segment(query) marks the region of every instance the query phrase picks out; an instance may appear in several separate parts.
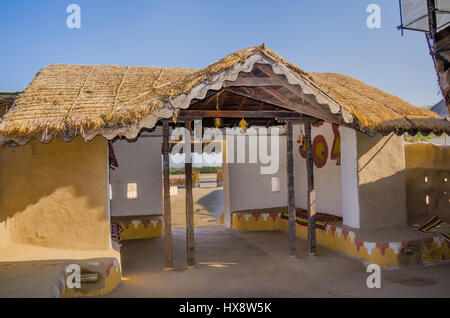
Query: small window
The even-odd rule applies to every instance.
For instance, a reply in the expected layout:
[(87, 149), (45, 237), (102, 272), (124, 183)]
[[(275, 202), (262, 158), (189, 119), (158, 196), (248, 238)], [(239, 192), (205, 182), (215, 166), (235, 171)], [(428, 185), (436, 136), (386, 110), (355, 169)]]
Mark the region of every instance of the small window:
[(128, 183), (127, 186), (127, 198), (130, 199), (137, 199), (138, 197), (137, 183)]
[(271, 191), (274, 192), (280, 192), (281, 188), (280, 179), (280, 177), (272, 177), (271, 180)]
[(109, 199), (112, 200), (112, 187), (110, 183), (109, 186)]

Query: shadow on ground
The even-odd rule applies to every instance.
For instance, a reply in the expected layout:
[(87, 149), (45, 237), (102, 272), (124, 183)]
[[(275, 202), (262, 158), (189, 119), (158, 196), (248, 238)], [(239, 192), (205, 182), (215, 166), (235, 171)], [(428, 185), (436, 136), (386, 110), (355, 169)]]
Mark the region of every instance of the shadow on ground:
[(195, 228), (197, 267), (192, 270), (186, 269), (185, 236), (185, 229), (173, 229), (174, 271), (163, 272), (163, 238), (131, 241), (125, 241), (122, 256), (124, 280), (116, 290), (109, 294), (110, 297), (450, 297), (450, 263), (420, 268), (407, 268), (395, 271), (382, 272), (381, 289), (367, 289), (366, 280), (369, 274), (359, 260), (327, 248), (319, 247), (317, 257), (306, 256), (306, 241), (297, 238), (298, 258), (288, 257), (288, 236), (280, 232), (247, 232), (230, 229), (219, 225), (215, 226)]

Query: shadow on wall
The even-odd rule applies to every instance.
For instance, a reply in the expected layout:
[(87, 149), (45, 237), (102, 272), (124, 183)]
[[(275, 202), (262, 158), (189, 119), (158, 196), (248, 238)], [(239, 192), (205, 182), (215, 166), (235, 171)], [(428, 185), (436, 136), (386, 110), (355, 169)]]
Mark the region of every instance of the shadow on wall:
[(404, 146), (402, 137), (392, 133), (386, 137), (379, 134), (372, 137), (361, 133), (357, 133), (358, 182), (358, 195), (360, 214), (360, 228), (366, 230), (384, 228), (407, 225), (406, 199), (405, 180), (405, 169)]
[(390, 176), (379, 179), (359, 186), (360, 225), (360, 229), (369, 230), (394, 227), (407, 225), (407, 217), (405, 209), (406, 196), (405, 189), (405, 171), (400, 171)]
[(0, 190), (0, 224), (4, 224), (10, 243), (31, 244), (52, 247), (64, 248), (69, 247), (84, 249), (100, 248), (109, 248), (109, 235), (105, 237), (105, 231), (109, 229), (109, 222), (107, 212), (107, 191), (106, 187), (107, 171), (107, 163), (106, 140), (102, 137), (98, 137), (87, 143), (82, 138), (78, 137), (69, 142), (65, 142), (58, 138), (53, 140), (47, 144), (43, 144), (36, 140), (32, 140), (27, 145), (14, 147), (2, 146), (0, 153), (0, 173), (4, 186)]
[(449, 184), (450, 170), (450, 146), (440, 146), (429, 143), (418, 143), (405, 146), (406, 162), (406, 178), (408, 221), (410, 224), (415, 223), (422, 223), (432, 216), (437, 216), (447, 222), (450, 222), (450, 188)]
[(196, 203), (200, 205), (206, 210), (217, 215), (219, 218), (221, 213), (224, 211), (224, 195), (223, 190), (215, 190), (200, 198)]

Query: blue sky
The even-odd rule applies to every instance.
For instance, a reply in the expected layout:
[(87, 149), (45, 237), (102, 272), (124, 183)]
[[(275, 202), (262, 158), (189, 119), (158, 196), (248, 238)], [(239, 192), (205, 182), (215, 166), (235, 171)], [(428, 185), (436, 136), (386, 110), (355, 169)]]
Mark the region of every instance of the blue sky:
[[(263, 43), (287, 59), (307, 71), (334, 72), (346, 74), (384, 90), (418, 106), (431, 105), (440, 99), (436, 76), (423, 33), (407, 31), (403, 37), (395, 28), (399, 23), (398, 0), (316, 0), (290, 1), (240, 0), (214, 1), (90, 0), (9, 0), (1, 0), (0, 5), (0, 24), (2, 48), (0, 52), (0, 91), (10, 91), (23, 90), (41, 68), (49, 64), (62, 63), (87, 64), (149, 65), (172, 67), (203, 67), (234, 51)], [(381, 29), (369, 29), (366, 25), (366, 8), (371, 2), (381, 6)], [(73, 2), (81, 7), (81, 29), (69, 29), (66, 25), (66, 7)]]

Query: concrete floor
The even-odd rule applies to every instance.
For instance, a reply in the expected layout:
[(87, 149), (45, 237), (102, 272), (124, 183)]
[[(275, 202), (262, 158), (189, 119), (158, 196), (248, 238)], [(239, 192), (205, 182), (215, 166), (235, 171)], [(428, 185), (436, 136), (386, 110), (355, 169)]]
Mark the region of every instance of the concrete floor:
[(288, 236), (280, 232), (245, 232), (218, 226), (196, 228), (196, 239), (197, 267), (192, 270), (185, 269), (185, 230), (180, 228), (173, 231), (174, 244), (174, 271), (163, 272), (163, 239), (159, 238), (124, 242), (122, 254), (124, 281), (107, 297), (450, 297), (450, 264), (445, 264), (416, 268), (405, 268), (398, 270), (382, 272), (381, 289), (367, 289), (366, 284), (367, 275), (365, 268), (359, 260), (326, 248), (318, 247), (318, 257), (305, 256), (306, 244), (305, 240), (297, 239), (299, 258), (288, 257)]

